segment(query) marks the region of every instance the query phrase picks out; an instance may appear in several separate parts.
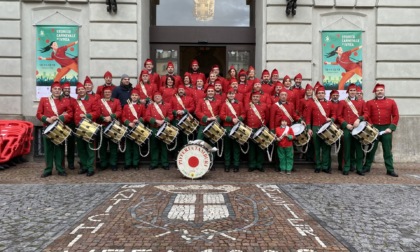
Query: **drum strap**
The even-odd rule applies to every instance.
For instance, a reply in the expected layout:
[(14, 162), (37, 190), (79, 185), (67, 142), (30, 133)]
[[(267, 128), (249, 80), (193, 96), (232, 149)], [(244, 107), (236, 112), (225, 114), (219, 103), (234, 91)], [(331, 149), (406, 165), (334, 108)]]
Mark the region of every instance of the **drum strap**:
[(207, 106), (207, 107), (209, 110), (213, 118), (214, 116), (215, 118), (212, 107), (209, 100), (205, 100), (205, 102)]
[(261, 116), (255, 105), (255, 103), (254, 105), (251, 101), (250, 106), (255, 114), (259, 119), (261, 121), (262, 125), (264, 125), (264, 121), (263, 121)]
[(163, 121), (165, 118), (165, 116), (164, 116), (162, 111), (158, 104), (157, 103), (153, 103), (154, 106), (157, 111), (162, 118)]
[(85, 114), (87, 114), (87, 112), (84, 106), (84, 105), (81, 100), (77, 100), (77, 102), (80, 108), (83, 112)]
[(175, 96), (178, 102), (182, 107), (185, 111), (185, 107), (183, 102), (181, 98), (178, 94), (175, 94)]
[(281, 136), (280, 135), (280, 139), (281, 139), (287, 134), (289, 130), (289, 126), (286, 126)]
[(105, 99), (101, 99), (102, 102), (106, 109), (109, 113), (110, 116), (112, 113), (112, 111), (109, 105)]
[(138, 119), (137, 111), (135, 109), (131, 101), (129, 100), (127, 100), (127, 104), (129, 105), (129, 108), (133, 116), (137, 119)]
[(291, 116), (284, 106), (281, 104), (280, 104), (277, 102), (276, 104), (283, 112), (289, 119), (291, 122), (292, 123), (294, 122), (293, 118)]
[(318, 99), (315, 97), (313, 98), (315, 99), (313, 99), (319, 110), (322, 115), (326, 118), (327, 118), (326, 112), (325, 111)]
[(354, 105), (350, 100), (349, 98), (348, 100), (348, 97), (345, 99), (347, 103), (351, 109), (354, 114), (358, 117), (359, 117), (358, 111), (357, 110)]
[(142, 83), (144, 82), (140, 82), (140, 86), (143, 92), (146, 96), (147, 97), (149, 97), (146, 89), (144, 84)]
[(231, 103), (230, 103), (228, 99), (226, 99), (226, 103), (229, 109), (233, 115), (237, 118), (238, 118), (238, 117), (234, 108)]
[(53, 111), (57, 117), (59, 116), (56, 105), (53, 98), (52, 97), (51, 95), (49, 98), (49, 100), (50, 104)]

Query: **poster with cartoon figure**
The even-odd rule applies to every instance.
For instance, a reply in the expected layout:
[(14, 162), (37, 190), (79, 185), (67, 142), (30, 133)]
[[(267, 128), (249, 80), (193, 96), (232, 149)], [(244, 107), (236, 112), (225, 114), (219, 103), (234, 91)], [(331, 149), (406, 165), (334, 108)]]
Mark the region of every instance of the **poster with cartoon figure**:
[(355, 83), (357, 86), (362, 87), (362, 31), (322, 31), (323, 53), (323, 84), (327, 90), (339, 90), (341, 97), (341, 93), (345, 93), (347, 86), (351, 83)]
[(37, 26), (36, 39), (36, 73), (37, 99), (50, 95), (49, 87), (55, 81), (62, 83), (69, 82), (73, 89), (78, 80), (78, 26)]

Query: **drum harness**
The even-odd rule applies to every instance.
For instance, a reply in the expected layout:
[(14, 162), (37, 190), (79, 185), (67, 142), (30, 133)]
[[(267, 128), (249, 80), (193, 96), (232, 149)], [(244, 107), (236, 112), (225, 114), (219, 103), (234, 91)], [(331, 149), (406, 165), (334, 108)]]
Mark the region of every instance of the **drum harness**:
[[(127, 99), (127, 103), (129, 106), (129, 108), (133, 116), (138, 120), (138, 115), (130, 99)], [(144, 156), (141, 151), (141, 147), (139, 144), (139, 153), (141, 157), (147, 157), (149, 155), (150, 151), (150, 141), (151, 140), (147, 139), (148, 143), (147, 152)]]
[[(103, 126), (99, 125), (100, 131), (100, 140), (98, 148), (92, 148), (90, 144), (88, 144), (89, 149), (94, 150), (92, 151), (96, 151), (100, 149), (102, 144), (102, 127)], [(80, 108), (85, 115), (87, 114), (87, 112), (84, 106), (84, 105), (81, 100), (77, 99), (77, 102)]]
[[(358, 117), (359, 117), (358, 111), (357, 110), (354, 105), (350, 100), (347, 96), (347, 98), (345, 100), (354, 114)], [(373, 149), (374, 143), (372, 143), (370, 149), (368, 146), (370, 145), (363, 145), (361, 142), (361, 145), (362, 149), (365, 154), (369, 153)], [(366, 159), (366, 154), (365, 157)]]
[[(219, 148), (219, 141), (217, 141), (216, 146), (217, 144), (217, 149), (218, 149), (217, 153), (218, 157), (222, 157), (223, 153), (224, 145), (222, 140), (221, 143), (221, 148)], [(211, 106), (210, 101), (206, 99), (205, 102), (213, 118), (214, 116), (215, 118), (213, 111), (213, 110)], [(219, 152), (219, 150), (220, 150), (222, 151)], [(223, 139), (223, 138), (224, 137), (220, 138)]]
[[(153, 104), (155, 108), (159, 114), (163, 119), (164, 121), (165, 117), (161, 109), (157, 103), (153, 103)], [(176, 146), (177, 148), (177, 137), (175, 137), (175, 143), (173, 148), (169, 148), (167, 144), (166, 147), (168, 151), (172, 151), (175, 150)]]
[[(112, 112), (112, 111), (109, 105), (105, 100), (106, 99), (101, 99), (102, 102), (106, 109), (111, 116)], [(121, 152), (125, 152), (126, 148), (126, 140), (124, 137), (124, 149), (121, 149), (121, 145), (122, 144), (118, 143), (118, 148), (120, 151)], [(102, 129), (101, 131), (101, 138), (102, 136)]]
[[(325, 119), (329, 119), (328, 118), (324, 109), (316, 96), (317, 95), (313, 95), (313, 99), (318, 108), (320, 112), (325, 118)], [(335, 150), (335, 154), (339, 154), (338, 153), (341, 147), (341, 138), (342, 137), (338, 138), (338, 148), (337, 146), (337, 142), (334, 143)], [(307, 151), (307, 147), (306, 149), (305, 153)], [(329, 121), (332, 123), (334, 122)], [(356, 112), (357, 114), (357, 109)]]
[[(237, 115), (235, 110), (232, 105), (229, 101), (230, 100), (226, 99), (226, 103), (228, 107), (231, 112), (236, 118), (236, 119), (240, 120), (239, 119)], [(249, 150), (249, 143), (247, 142), (246, 141), (247, 147), (245, 152), (242, 148), (242, 145), (240, 145), (241, 152), (245, 154), (247, 154)], [(241, 123), (239, 120), (238, 123)]]

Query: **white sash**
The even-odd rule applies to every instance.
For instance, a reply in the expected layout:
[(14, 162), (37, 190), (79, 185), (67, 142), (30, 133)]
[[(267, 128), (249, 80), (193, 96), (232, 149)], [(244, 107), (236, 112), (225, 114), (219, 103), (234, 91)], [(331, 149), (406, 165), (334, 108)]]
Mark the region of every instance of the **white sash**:
[(263, 121), (261, 116), (255, 105), (254, 105), (251, 101), (250, 106), (255, 114), (259, 119), (264, 126), (264, 121)]
[(212, 107), (209, 100), (205, 100), (205, 102), (207, 106), (207, 107), (209, 110), (213, 118), (214, 117), (215, 117), (213, 112)]
[(129, 108), (133, 116), (137, 119), (138, 119), (138, 115), (137, 112), (134, 107), (131, 101), (130, 101), (128, 98), (127, 103), (129, 106)]
[(280, 105), (278, 101), (276, 104), (283, 112), (289, 119), (291, 122), (292, 123), (294, 122), (293, 118), (291, 116), (284, 106), (281, 104)]
[(59, 116), (56, 105), (53, 98), (52, 97), (51, 95), (49, 98), (49, 102), (53, 111), (57, 117)]
[(280, 137), (281, 140), (286, 134), (287, 134), (289, 130), (289, 126), (286, 126), (285, 130), (284, 131)]
[(164, 116), (162, 111), (158, 104), (157, 103), (153, 103), (153, 104), (155, 107), (155, 108), (159, 114), (162, 118), (163, 121), (165, 118), (165, 116)]
[(359, 117), (359, 116), (358, 112), (354, 105), (348, 97), (345, 99), (347, 103), (351, 109), (354, 114), (358, 117)]
[(84, 106), (84, 105), (81, 100), (77, 100), (77, 102), (80, 108), (83, 112), (85, 114), (87, 114), (87, 112)]
[(101, 99), (102, 102), (106, 109), (109, 113), (110, 116), (112, 113), (112, 111), (109, 105), (105, 99)]
[(143, 92), (146, 96), (147, 97), (149, 97), (149, 94), (148, 96), (147, 91), (144, 84), (142, 83), (144, 82), (140, 82), (140, 86)]
[(326, 113), (324, 109), (319, 101), (315, 96), (313, 99), (319, 110), (322, 115), (326, 118), (327, 118)]
[(233, 115), (237, 118), (238, 118), (238, 117), (235, 110), (232, 105), (228, 100), (229, 99), (226, 99), (226, 103), (229, 109)]
[(177, 100), (184, 110), (185, 110), (185, 107), (181, 98), (178, 94), (175, 94), (175, 96)]

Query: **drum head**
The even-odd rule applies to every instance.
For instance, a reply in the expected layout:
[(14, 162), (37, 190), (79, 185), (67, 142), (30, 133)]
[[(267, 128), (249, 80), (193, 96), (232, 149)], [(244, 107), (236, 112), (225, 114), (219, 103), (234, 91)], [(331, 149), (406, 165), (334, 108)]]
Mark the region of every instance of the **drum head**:
[(59, 122), (58, 120), (57, 120), (52, 123), (53, 124), (48, 125), (44, 131), (44, 134), (46, 134), (50, 132), (50, 131), (54, 129)]
[(156, 135), (158, 136), (161, 135), (161, 134), (165, 129), (167, 125), (166, 121), (163, 125), (162, 123), (162, 125), (159, 129)]
[(294, 132), (295, 136), (299, 135), (305, 130), (305, 126), (304, 126), (301, 124), (293, 124), (291, 127)]
[(254, 134), (252, 138), (254, 139), (260, 135), (261, 135), (265, 128), (263, 127), (262, 127), (258, 129)]
[(317, 133), (319, 134), (323, 132), (330, 126), (332, 122), (328, 122), (326, 123), (319, 129)]
[(234, 125), (229, 134), (229, 136), (230, 136), (234, 135), (236, 131), (237, 131), (241, 124), (242, 123), (238, 123)]
[(180, 120), (177, 125), (179, 126), (180, 125), (188, 118), (189, 114), (185, 114)]
[(214, 121), (212, 122), (208, 125), (207, 125), (203, 131), (204, 132), (208, 131), (215, 123), (217, 121)]
[(105, 128), (104, 133), (108, 132), (113, 126), (114, 122), (111, 123)]
[(184, 176), (192, 179), (196, 179), (202, 177), (206, 173), (207, 173), (211, 165), (211, 155), (206, 149), (206, 148), (200, 145), (190, 144), (185, 146), (179, 151), (176, 162), (179, 170)]
[(358, 127), (354, 128), (352, 131), (352, 135), (357, 135), (365, 129), (367, 122), (365, 121), (363, 121), (359, 123)]

